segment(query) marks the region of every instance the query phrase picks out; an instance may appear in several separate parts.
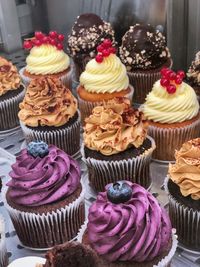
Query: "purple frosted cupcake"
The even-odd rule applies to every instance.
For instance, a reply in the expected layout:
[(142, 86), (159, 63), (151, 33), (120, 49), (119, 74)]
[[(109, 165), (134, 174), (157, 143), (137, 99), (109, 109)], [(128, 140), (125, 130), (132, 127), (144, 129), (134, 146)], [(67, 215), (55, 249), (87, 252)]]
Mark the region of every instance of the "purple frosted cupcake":
[(84, 220), (84, 193), (80, 181), (80, 168), (77, 162), (63, 151), (55, 146), (39, 141), (30, 143), (27, 149), (22, 150), (20, 154), (16, 159), (16, 163), (12, 165), (12, 169), (10, 173), (11, 180), (7, 183), (8, 189), (6, 193), (7, 208), (10, 215), (18, 236), (23, 245), (34, 248), (48, 248), (72, 239), (76, 236), (78, 231)]
[(165, 210), (161, 208), (157, 201), (152, 194), (139, 185), (131, 183), (127, 181), (120, 181), (113, 184), (107, 185), (105, 192), (99, 193), (96, 200), (89, 209), (88, 221), (87, 228), (83, 235), (82, 242), (92, 247), (97, 252), (101, 266), (117, 267), (115, 266), (126, 267), (136, 266), (149, 267), (157, 266), (161, 267), (168, 266), (175, 252), (177, 244), (177, 240), (173, 233), (170, 220)]

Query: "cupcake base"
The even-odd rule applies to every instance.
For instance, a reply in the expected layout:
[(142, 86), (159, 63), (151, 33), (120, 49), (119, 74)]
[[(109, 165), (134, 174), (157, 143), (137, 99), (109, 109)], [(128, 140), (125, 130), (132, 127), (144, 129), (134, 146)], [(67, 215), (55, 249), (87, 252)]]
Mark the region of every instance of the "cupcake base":
[(155, 143), (153, 139), (148, 136), (140, 148), (131, 148), (121, 153), (110, 156), (105, 156), (98, 152), (91, 150), (86, 147), (82, 149), (83, 160), (86, 164), (88, 169), (89, 181), (91, 186), (95, 191), (100, 192), (104, 191), (106, 185), (120, 180), (128, 180), (134, 183), (137, 183), (141, 185), (146, 188), (149, 188), (151, 184), (150, 172), (149, 168), (152, 154), (155, 147)]

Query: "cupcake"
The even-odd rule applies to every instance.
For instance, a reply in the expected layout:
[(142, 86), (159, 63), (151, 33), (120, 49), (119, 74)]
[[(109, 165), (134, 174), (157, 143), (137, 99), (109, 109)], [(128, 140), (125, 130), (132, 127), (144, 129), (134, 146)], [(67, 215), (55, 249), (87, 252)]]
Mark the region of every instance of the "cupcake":
[(76, 75), (76, 79), (78, 82), (80, 74), (84, 71), (86, 63), (91, 59), (95, 57), (96, 53), (96, 49), (99, 44), (106, 38), (112, 39), (113, 44), (115, 43), (114, 32), (110, 23), (106, 22), (97, 15), (90, 13), (86, 14), (82, 14), (78, 16), (76, 21), (72, 28), (72, 30), (68, 38), (68, 46), (70, 55), (74, 62)]
[(25, 84), (28, 85), (32, 79), (39, 78), (43, 78), (49, 76), (53, 78), (57, 78), (61, 79), (65, 86), (71, 89), (71, 77), (70, 60), (68, 55), (63, 51), (63, 47), (64, 35), (58, 33), (54, 31), (50, 31), (48, 35), (46, 35), (41, 32), (35, 32), (35, 37), (31, 39), (24, 42), (24, 49), (30, 50), (30, 54), (26, 57), (26, 66), (20, 70), (20, 74)]
[(3, 217), (2, 217), (0, 213), (0, 267), (6, 267), (8, 264), (8, 260), (6, 247), (5, 234), (5, 225)]
[(199, 99), (200, 97), (200, 51), (198, 52), (197, 52), (195, 56), (195, 60), (193, 61), (192, 61), (191, 65), (188, 70), (187, 75), (187, 80), (189, 84), (193, 87)]
[(183, 143), (191, 139), (199, 136), (200, 119), (199, 112), (199, 104), (194, 90), (189, 85), (182, 81), (185, 74), (182, 70), (176, 73), (168, 69), (162, 69), (162, 78), (153, 85), (152, 91), (148, 94), (145, 102), (142, 108), (145, 116), (149, 123), (149, 129), (148, 134), (153, 137), (156, 143), (156, 150), (154, 151), (153, 158), (157, 160), (168, 161), (174, 160), (174, 151), (180, 148)]
[(49, 144), (53, 144), (73, 156), (79, 154), (80, 146), (80, 119), (79, 112), (77, 108), (77, 101), (69, 90), (57, 78), (45, 77), (46, 78), (33, 79), (27, 89), (25, 97), (22, 103), (20, 103), (20, 110), (18, 115), (20, 120), (20, 124), (24, 133), (27, 143), (34, 140), (43, 140)]
[(15, 260), (7, 266), (10, 267), (26, 267), (24, 266), (33, 267), (40, 267), (44, 265), (42, 265), (45, 261), (45, 259), (40, 257), (32, 256), (26, 256), (28, 257), (19, 258)]
[(148, 126), (143, 117), (143, 113), (133, 109), (130, 105), (130, 101), (126, 98), (116, 98), (105, 103), (101, 106), (98, 106), (94, 108), (91, 115), (87, 118), (83, 133), (84, 145), (82, 151), (83, 155), (83, 159), (87, 166), (89, 174), (89, 179), (91, 187), (97, 191), (103, 191), (106, 185), (120, 179), (120, 178), (136, 182), (147, 188), (151, 185), (151, 182), (149, 168), (152, 153), (155, 148), (155, 144), (153, 139), (147, 136), (147, 130)]
[(11, 129), (17, 127), (19, 124), (18, 116), (17, 116), (19, 109), (19, 104), (22, 100), (24, 96), (24, 87), (21, 83), (20, 75), (18, 73), (17, 69), (12, 63), (1, 57), (0, 58), (0, 131), (3, 131)]
[(122, 44), (120, 48), (120, 57), (122, 61), (126, 66), (131, 85), (134, 86), (135, 92), (133, 102), (139, 104), (144, 103), (146, 96), (150, 91), (155, 81), (160, 78), (160, 72), (161, 68), (166, 67), (172, 67), (172, 62), (168, 48), (166, 47), (166, 43), (165, 38), (162, 33), (155, 29), (150, 25), (143, 25), (137, 24), (134, 26), (130, 26), (130, 28), (125, 34), (122, 39)]
[[(98, 255), (100, 266), (118, 267), (130, 267), (134, 266), (143, 267), (165, 267), (169, 266), (176, 249), (177, 245), (176, 237), (173, 233), (170, 220), (167, 213), (158, 203), (152, 194), (139, 185), (125, 181), (119, 181), (113, 184), (107, 185), (106, 191), (99, 193), (96, 200), (89, 209), (88, 222), (85, 231), (83, 227), (78, 237), (82, 240), (83, 244), (89, 245)], [(82, 232), (83, 234), (81, 239)]]
[(7, 183), (8, 189), (5, 195), (5, 205), (9, 213), (17, 234), (21, 242), (24, 246), (38, 249), (43, 248), (49, 248), (55, 245), (64, 243), (75, 238), (79, 229), (85, 220), (84, 213), (84, 193), (80, 181), (80, 168), (77, 162), (63, 151), (53, 145), (48, 145), (41, 141), (29, 143), (28, 149), (23, 149), (13, 165), (10, 174), (11, 180)]
[(176, 151), (175, 156), (176, 160), (175, 164), (169, 164), (169, 169), (166, 189), (169, 195), (169, 213), (172, 223), (173, 227), (177, 228), (178, 238), (179, 242), (183, 245), (189, 249), (194, 250), (200, 251), (200, 227), (199, 229), (200, 221), (200, 155), (200, 137), (195, 139), (191, 140), (184, 143), (179, 151)]
[(93, 59), (87, 63), (85, 71), (81, 74), (80, 79), (80, 84), (77, 89), (78, 100), (81, 113), (82, 121), (91, 114), (93, 107), (103, 103), (103, 101), (107, 101), (116, 97), (123, 97), (125, 96), (132, 99), (133, 91), (133, 87), (129, 85), (129, 81), (125, 67), (115, 53), (115, 49), (112, 45), (111, 40), (105, 39), (102, 44), (97, 47), (98, 53), (95, 59)]

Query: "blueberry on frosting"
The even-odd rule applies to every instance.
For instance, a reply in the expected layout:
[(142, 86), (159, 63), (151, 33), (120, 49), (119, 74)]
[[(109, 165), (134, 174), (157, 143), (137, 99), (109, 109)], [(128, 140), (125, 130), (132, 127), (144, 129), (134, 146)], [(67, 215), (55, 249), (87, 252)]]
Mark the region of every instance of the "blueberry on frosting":
[(107, 196), (108, 200), (112, 202), (113, 203), (117, 204), (126, 202), (131, 198), (132, 194), (132, 189), (129, 185), (129, 184), (124, 181), (119, 181), (117, 182), (112, 184), (108, 187), (107, 192)]
[(29, 143), (27, 149), (28, 153), (34, 157), (35, 158), (39, 156), (41, 158), (42, 158), (48, 154), (49, 153), (48, 144), (42, 141), (33, 141)]

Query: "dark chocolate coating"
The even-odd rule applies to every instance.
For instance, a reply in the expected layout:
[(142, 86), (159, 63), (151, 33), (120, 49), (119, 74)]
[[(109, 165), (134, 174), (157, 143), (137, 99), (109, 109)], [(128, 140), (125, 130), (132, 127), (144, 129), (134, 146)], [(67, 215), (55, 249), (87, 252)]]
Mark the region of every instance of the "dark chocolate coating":
[(89, 28), (95, 26), (93, 25), (97, 26), (105, 24), (104, 23), (104, 22), (98, 15), (91, 13), (87, 13), (85, 14), (81, 14), (78, 18), (73, 28), (73, 29), (76, 33), (78, 36), (80, 34), (80, 30), (84, 28)]

